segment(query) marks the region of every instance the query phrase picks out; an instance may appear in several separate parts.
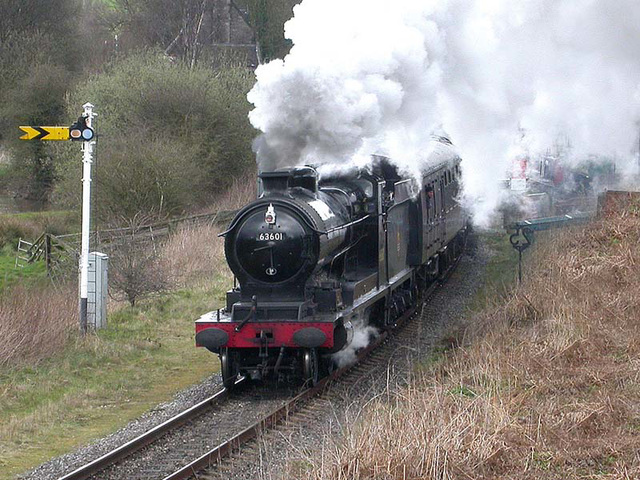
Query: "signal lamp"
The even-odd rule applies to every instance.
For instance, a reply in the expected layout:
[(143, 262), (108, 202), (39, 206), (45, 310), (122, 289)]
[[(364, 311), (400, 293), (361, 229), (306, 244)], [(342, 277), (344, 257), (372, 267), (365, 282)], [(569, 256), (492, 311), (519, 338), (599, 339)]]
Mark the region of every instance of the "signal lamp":
[(87, 126), (86, 121), (86, 117), (80, 116), (76, 122), (72, 124), (69, 130), (69, 136), (72, 141), (89, 141), (93, 139), (95, 135), (94, 130)]

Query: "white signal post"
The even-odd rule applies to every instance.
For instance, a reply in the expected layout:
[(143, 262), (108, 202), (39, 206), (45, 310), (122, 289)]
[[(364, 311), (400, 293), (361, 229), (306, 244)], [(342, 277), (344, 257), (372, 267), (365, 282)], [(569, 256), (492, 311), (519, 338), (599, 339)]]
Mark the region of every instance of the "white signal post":
[[(91, 207), (91, 166), (93, 162), (93, 149), (95, 144), (95, 140), (82, 142), (83, 158), (83, 175), (82, 179), (83, 189), (81, 244), (81, 250), (79, 270), (80, 270), (80, 328), (83, 333), (87, 332), (88, 277), (89, 260), (88, 262), (89, 251), (90, 219)], [(94, 118), (97, 114), (93, 111), (94, 105), (87, 103), (83, 105), (84, 110), (82, 115), (86, 117), (86, 124), (89, 128), (93, 128), (92, 124)]]

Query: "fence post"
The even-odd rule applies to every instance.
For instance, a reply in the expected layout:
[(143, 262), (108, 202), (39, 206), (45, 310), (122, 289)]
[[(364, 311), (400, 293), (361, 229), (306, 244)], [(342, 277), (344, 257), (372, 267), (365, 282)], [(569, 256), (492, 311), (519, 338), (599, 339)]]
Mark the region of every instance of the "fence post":
[(45, 259), (47, 274), (50, 278), (51, 276), (51, 249), (52, 251), (51, 244), (51, 235), (46, 233), (45, 238)]

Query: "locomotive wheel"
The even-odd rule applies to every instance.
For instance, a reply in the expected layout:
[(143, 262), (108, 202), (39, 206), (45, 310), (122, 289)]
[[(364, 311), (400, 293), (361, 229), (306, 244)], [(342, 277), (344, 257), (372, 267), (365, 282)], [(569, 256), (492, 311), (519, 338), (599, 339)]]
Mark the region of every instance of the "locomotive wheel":
[(317, 384), (319, 377), (319, 360), (317, 351), (314, 347), (310, 349), (306, 349), (303, 354), (303, 381), (308, 385), (313, 386)]
[(226, 348), (221, 351), (220, 357), (221, 363), (221, 373), (224, 387), (229, 390), (233, 389), (238, 375), (237, 369), (233, 362), (227, 349)]

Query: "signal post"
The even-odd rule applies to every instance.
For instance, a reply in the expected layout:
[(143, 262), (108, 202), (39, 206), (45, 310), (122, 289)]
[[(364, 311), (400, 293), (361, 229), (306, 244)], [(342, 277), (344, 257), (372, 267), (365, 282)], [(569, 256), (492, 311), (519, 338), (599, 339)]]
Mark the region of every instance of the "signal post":
[(59, 126), (19, 126), (24, 133), (19, 139), (26, 140), (48, 140), (63, 141), (67, 140), (82, 141), (83, 162), (83, 174), (82, 179), (83, 189), (81, 247), (79, 267), (80, 298), (79, 307), (80, 317), (79, 321), (82, 334), (87, 332), (88, 295), (89, 244), (91, 203), (91, 168), (93, 161), (93, 152), (95, 144), (95, 133), (92, 127), (93, 120), (97, 114), (93, 111), (94, 105), (87, 103), (83, 105), (83, 113), (74, 124), (69, 127)]
[(83, 154), (83, 175), (82, 179), (83, 189), (81, 241), (80, 270), (80, 329), (85, 334), (87, 330), (88, 283), (89, 251), (90, 219), (91, 207), (91, 168), (93, 161), (93, 149), (95, 144), (92, 127), (93, 120), (96, 114), (93, 110), (94, 106), (90, 102), (83, 105), (84, 111), (78, 122), (72, 126), (71, 131), (72, 139), (74, 134), (85, 140), (85, 133), (89, 138), (83, 142), (82, 146)]

